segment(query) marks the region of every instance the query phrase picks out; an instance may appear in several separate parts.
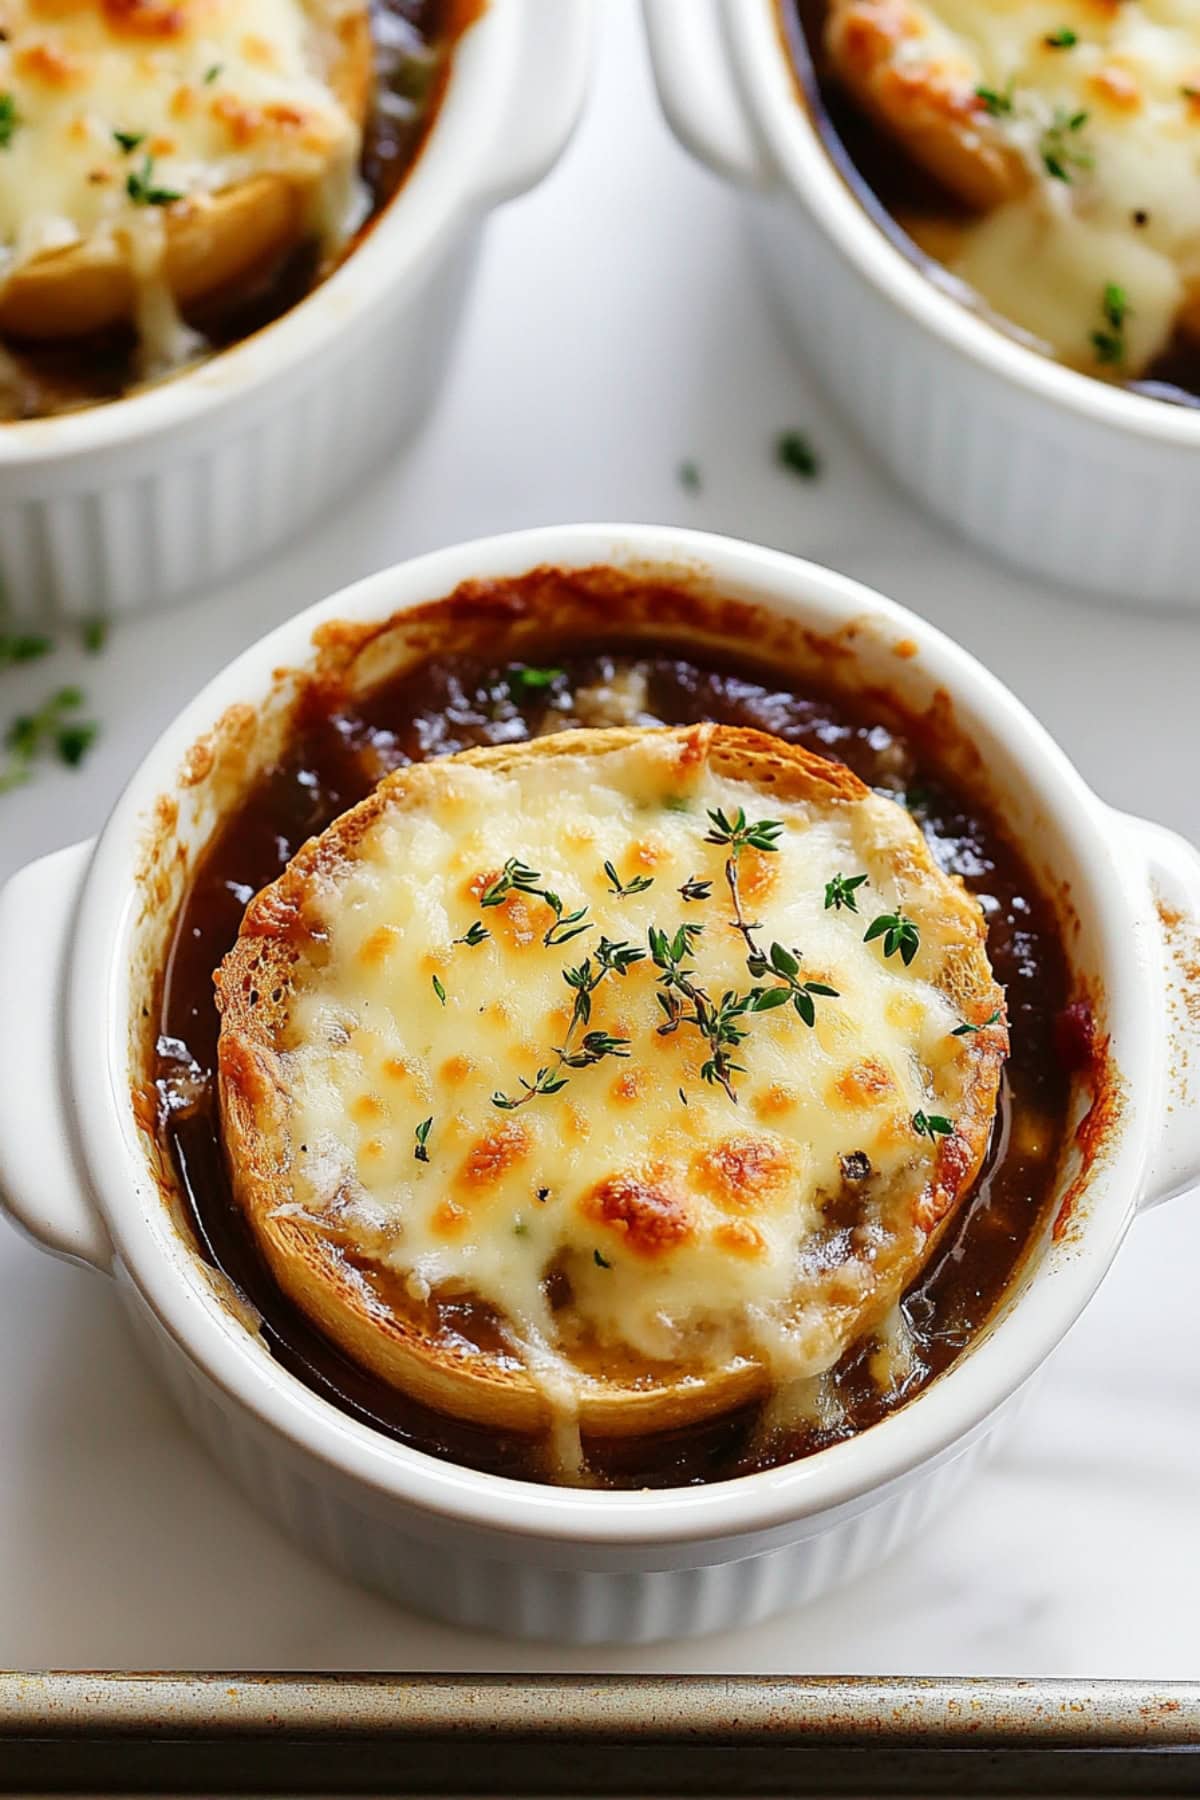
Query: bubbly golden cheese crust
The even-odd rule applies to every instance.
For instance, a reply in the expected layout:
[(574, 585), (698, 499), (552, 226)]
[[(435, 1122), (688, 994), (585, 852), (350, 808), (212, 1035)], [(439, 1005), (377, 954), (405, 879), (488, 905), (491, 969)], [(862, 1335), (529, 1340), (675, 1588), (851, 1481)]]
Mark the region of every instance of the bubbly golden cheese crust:
[(138, 289), (157, 277), (176, 298), (189, 299), (226, 284), (308, 231), (334, 238), (352, 224), (354, 170), (371, 84), (372, 54), (367, 6), (347, 0), (0, 0), (0, 330), (45, 339), (99, 329), (137, 310)]
[[(239, 942), (219, 972), (221, 1113), (235, 1191), (282, 1286), (352, 1355), (418, 1397), (457, 1415), (528, 1428), (556, 1412), (608, 1433), (644, 1432), (716, 1411), (764, 1388), (821, 1374), (889, 1311), (973, 1180), (988, 1140), (1007, 1037), (976, 903), (936, 866), (909, 815), (840, 767), (750, 730), (704, 726), (574, 732), (404, 768), (308, 847), (248, 909)], [(488, 1329), (474, 1348), (438, 1314), (445, 1302), (477, 1305)], [(716, 1029), (722, 1006), (736, 1036), (722, 1045)]]
[(1191, 0), (831, 0), (827, 37), (834, 65), (859, 102), (980, 217), (964, 228), (915, 235), (998, 313), (1057, 355), (1094, 373), (1128, 377), (1147, 367), (1179, 327), (1200, 330), (1200, 11)]

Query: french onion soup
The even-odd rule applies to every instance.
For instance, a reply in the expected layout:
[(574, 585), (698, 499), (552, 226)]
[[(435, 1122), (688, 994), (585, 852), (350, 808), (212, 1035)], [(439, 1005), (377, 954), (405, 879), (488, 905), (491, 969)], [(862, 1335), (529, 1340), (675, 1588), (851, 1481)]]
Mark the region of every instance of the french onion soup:
[(36, 0), (0, 0), (0, 423), (110, 400), (247, 336), (294, 304), (340, 261), (396, 191), (416, 155), (438, 103), (455, 35), (479, 8), (475, 0), (166, 0), (94, 0), (54, 7)]
[(1035, 347), (1084, 372), (1181, 403), (1196, 403), (1200, 388), (1200, 16), (1188, 0), (807, 0), (780, 0), (807, 94), (836, 158), (875, 217), (939, 282)]
[[(989, 806), (938, 763), (935, 731), (881, 694), (847, 691), (781, 664), (756, 664), (681, 626), (687, 596), (587, 572), (499, 584), (422, 609), (407, 662), (364, 686), (325, 671), (304, 688), (279, 754), (231, 805), (193, 871), (177, 918), (153, 1027), (158, 1141), (202, 1253), (245, 1303), (275, 1357), (352, 1414), (429, 1453), (520, 1478), (638, 1488), (717, 1480), (795, 1459), (871, 1425), (944, 1370), (988, 1322), (1048, 1209), (1068, 1136), (1071, 1084), (1091, 1053), (1090, 1016), (1072, 1000), (1056, 915)], [(562, 630), (537, 629), (565, 593)]]

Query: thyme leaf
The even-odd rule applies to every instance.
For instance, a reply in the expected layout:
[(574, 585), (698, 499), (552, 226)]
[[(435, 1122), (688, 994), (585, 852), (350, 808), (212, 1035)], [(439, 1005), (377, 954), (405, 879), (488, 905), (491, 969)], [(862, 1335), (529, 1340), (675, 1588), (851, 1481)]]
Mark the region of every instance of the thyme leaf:
[(895, 912), (879, 915), (868, 928), (863, 941), (869, 943), (881, 937), (884, 956), (889, 957), (898, 953), (905, 966), (910, 965), (916, 956), (920, 943), (919, 927), (898, 908)]
[(628, 883), (623, 884), (612, 861), (605, 861), (603, 868), (610, 885), (610, 890), (617, 898), (625, 898), (645, 891), (653, 885), (653, 877), (639, 875), (632, 877)]
[(917, 1135), (926, 1137), (933, 1141), (938, 1137), (952, 1135), (955, 1129), (953, 1121), (942, 1115), (927, 1115), (922, 1111), (918, 1111), (912, 1117), (911, 1124)]
[(866, 873), (848, 878), (837, 872), (826, 885), (824, 902), (825, 910), (839, 910), (843, 908), (854, 913), (858, 911), (855, 892), (868, 881), (868, 877)]
[(981, 1032), (995, 1025), (1000, 1017), (1000, 1008), (996, 1008), (986, 1020), (979, 1024), (966, 1022), (955, 1028), (951, 1035), (955, 1037), (963, 1037)]

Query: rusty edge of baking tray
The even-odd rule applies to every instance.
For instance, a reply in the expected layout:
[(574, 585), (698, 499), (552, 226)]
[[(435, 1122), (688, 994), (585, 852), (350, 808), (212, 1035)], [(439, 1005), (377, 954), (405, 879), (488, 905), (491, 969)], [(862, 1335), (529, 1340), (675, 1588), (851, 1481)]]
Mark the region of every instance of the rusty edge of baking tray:
[(966, 1679), (429, 1675), (0, 1673), (0, 1794), (585, 1795), (1200, 1794), (1200, 1684)]

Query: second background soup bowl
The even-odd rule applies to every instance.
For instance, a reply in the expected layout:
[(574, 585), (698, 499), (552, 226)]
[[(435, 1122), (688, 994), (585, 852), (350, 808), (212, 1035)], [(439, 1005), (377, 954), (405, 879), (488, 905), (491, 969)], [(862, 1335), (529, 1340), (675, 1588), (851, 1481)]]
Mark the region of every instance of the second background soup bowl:
[(1127, 390), (1061, 365), (1000, 330), (929, 277), (874, 220), (834, 160), (798, 76), (799, 37), (792, 0), (643, 0), (653, 64), (664, 113), (682, 143), (740, 194), (755, 249), (781, 316), (811, 369), (900, 486), (932, 514), (990, 553), (1035, 576), (1130, 606), (1195, 607), (1200, 601), (1195, 569), (1193, 510), (1200, 469), (1200, 411)]

